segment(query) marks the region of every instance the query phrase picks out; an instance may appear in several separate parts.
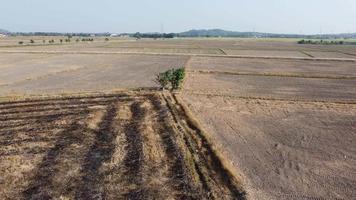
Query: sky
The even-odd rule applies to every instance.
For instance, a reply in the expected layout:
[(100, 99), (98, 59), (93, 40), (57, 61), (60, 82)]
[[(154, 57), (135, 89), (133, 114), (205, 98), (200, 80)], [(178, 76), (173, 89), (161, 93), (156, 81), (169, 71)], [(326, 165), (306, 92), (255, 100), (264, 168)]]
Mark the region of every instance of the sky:
[(181, 32), (193, 29), (206, 29), (217, 28), (235, 31), (249, 31), (277, 33), (317, 34), (323, 33), (341, 33), (356, 32), (356, 0), (178, 0), (174, 1), (170, 0), (94, 0), (0, 0), (0, 28), (16, 32), (109, 32), (113, 33), (134, 32)]

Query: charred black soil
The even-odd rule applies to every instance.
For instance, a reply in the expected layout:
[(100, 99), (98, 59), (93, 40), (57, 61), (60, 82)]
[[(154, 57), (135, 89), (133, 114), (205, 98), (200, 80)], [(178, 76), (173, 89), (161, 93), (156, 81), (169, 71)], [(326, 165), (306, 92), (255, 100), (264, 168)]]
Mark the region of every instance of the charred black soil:
[(246, 199), (238, 181), (223, 165), (220, 159), (213, 150), (204, 134), (189, 118), (173, 96), (166, 94), (147, 92), (139, 93), (135, 92), (106, 95), (94, 95), (90, 96), (35, 99), (0, 103), (0, 169), (2, 176), (0, 183), (1, 188), (0, 199)]

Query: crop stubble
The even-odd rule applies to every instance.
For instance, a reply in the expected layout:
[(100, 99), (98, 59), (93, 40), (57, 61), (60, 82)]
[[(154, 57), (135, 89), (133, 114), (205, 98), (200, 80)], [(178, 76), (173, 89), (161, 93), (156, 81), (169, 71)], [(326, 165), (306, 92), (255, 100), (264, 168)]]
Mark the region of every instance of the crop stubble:
[(190, 124), (189, 120), (173, 97), (168, 94), (147, 93), (119, 93), (112, 95), (96, 95), (88, 97), (58, 98), (10, 102), (4, 102), (0, 104), (0, 136), (2, 144), (0, 148), (0, 170), (3, 175), (0, 182), (2, 189), (0, 195), (0, 199), (46, 199), (50, 198), (105, 199), (243, 199), (244, 195), (237, 180), (224, 168), (211, 150), (203, 134), (196, 134), (200, 130)]

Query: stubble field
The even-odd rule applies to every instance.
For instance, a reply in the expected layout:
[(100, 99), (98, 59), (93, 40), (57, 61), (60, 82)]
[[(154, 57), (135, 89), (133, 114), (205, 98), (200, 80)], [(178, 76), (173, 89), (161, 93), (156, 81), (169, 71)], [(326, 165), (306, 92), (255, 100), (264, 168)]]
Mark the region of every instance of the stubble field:
[[(97, 37), (93, 42), (72, 42), (68, 44), (40, 45), (41, 40), (51, 38), (35, 38), (36, 45), (18, 46), (17, 40), (27, 40), (31, 38), (0, 38), (0, 101), (0, 142), (1, 199), (61, 198), (66, 199), (126, 199), (244, 199), (246, 194), (246, 199), (354, 199), (356, 190), (356, 117), (356, 48), (352, 46), (297, 45), (295, 40), (257, 39), (209, 39), (135, 40), (128, 38), (111, 38), (109, 42)], [(156, 92), (157, 85), (153, 81), (156, 73), (180, 66), (186, 66), (187, 75), (182, 89), (179, 94)], [(43, 99), (31, 96), (48, 96)], [(140, 88), (138, 92), (126, 91)]]

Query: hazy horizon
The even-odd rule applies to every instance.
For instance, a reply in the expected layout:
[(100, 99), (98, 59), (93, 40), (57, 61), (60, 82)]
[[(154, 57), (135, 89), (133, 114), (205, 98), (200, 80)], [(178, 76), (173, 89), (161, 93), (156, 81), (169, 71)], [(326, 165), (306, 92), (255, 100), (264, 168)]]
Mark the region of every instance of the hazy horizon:
[(287, 0), (273, 0), (269, 1), (255, 0), (198, 0), (194, 1), (182, 0), (178, 2), (169, 2), (161, 0), (150, 1), (146, 0), (135, 2), (108, 0), (101, 1), (85, 0), (78, 0), (74, 2), (68, 0), (56, 1), (37, 0), (27, 1), (14, 0), (1, 3), (0, 22), (0, 29), (5, 29), (14, 32), (109, 32), (113, 33), (136, 32), (182, 32), (193, 29), (220, 29), (244, 32), (261, 32), (295, 34), (317, 34), (356, 33), (356, 1), (348, 0), (316, 0), (312, 1), (302, 0), (297, 1)]

